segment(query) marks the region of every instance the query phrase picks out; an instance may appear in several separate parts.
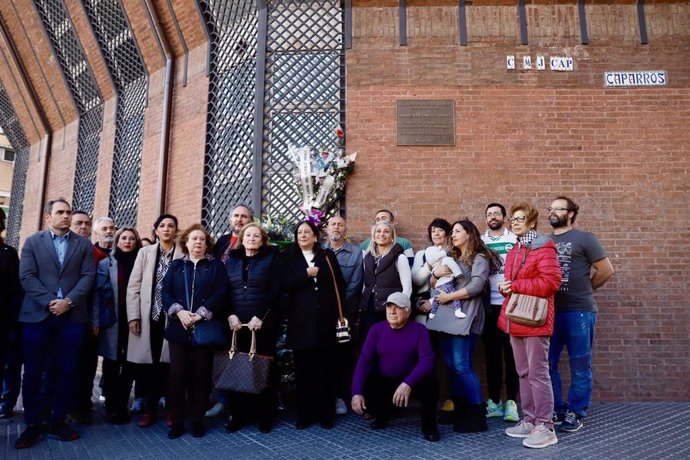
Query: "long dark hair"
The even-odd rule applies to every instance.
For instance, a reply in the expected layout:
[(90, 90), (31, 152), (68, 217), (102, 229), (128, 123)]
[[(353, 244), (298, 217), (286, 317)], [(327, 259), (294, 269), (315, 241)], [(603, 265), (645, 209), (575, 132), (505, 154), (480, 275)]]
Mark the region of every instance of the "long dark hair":
[(482, 240), (478, 228), (469, 219), (462, 219), (453, 223), (451, 228), (460, 225), (469, 236), (467, 244), (467, 249), (464, 254), (458, 247), (453, 246), (451, 249), (451, 254), (453, 258), (462, 262), (470, 269), (477, 255), (481, 254), (485, 256), (490, 265), (491, 270), (494, 270), (495, 266), (498, 262), (497, 258), (497, 254), (489, 249)]
[(179, 230), (179, 226), (177, 217), (173, 215), (169, 214), (161, 214), (156, 220), (153, 225), (152, 232), (153, 242), (157, 242), (159, 239), (156, 233), (157, 228), (163, 220), (167, 219), (171, 219), (175, 224), (176, 230)]
[(308, 220), (303, 220), (296, 224), (294, 230), (294, 241), (293, 245), (289, 248), (289, 252), (290, 256), (301, 255), (301, 249), (298, 243), (298, 232), (300, 227), (304, 224), (308, 225), (316, 237), (316, 241), (313, 248), (314, 258), (316, 258), (323, 251), (319, 243), (320, 239), (320, 231), (316, 225), (312, 222)]

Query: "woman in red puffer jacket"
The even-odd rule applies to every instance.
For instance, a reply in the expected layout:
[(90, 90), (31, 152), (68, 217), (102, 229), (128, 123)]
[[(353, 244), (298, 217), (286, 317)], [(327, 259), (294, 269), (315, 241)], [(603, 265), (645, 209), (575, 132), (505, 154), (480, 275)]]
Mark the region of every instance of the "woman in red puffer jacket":
[[(499, 285), (499, 289), (505, 297), (498, 323), (499, 328), (509, 334), (520, 384), (520, 394), (523, 418), (517, 425), (506, 430), (508, 436), (524, 439), (522, 445), (533, 448), (541, 448), (556, 444), (558, 440), (553, 428), (552, 416), (554, 404), (552, 387), (549, 374), (548, 353), (554, 322), (554, 295), (559, 289), (562, 276), (557, 257), (555, 243), (547, 236), (537, 234), (536, 230), (538, 215), (537, 209), (527, 202), (512, 206), (510, 221), (513, 233), (517, 236), (518, 242), (507, 256), (505, 267), (505, 281)], [(512, 322), (506, 318), (506, 308), (512, 293), (519, 293), (548, 299), (547, 319), (542, 326), (528, 326)]]

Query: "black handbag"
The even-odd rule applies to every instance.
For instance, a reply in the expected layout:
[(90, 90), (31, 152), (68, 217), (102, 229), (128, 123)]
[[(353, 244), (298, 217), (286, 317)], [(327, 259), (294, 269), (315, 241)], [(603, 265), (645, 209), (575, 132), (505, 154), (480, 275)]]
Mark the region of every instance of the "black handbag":
[[(204, 320), (194, 324), (191, 329), (190, 339), (193, 346), (200, 347), (226, 348), (229, 342), (229, 329), (223, 322), (212, 320)], [(183, 269), (185, 288), (186, 299), (190, 312), (192, 309), (192, 300), (189, 291), (187, 267), (183, 261)]]
[(326, 253), (325, 258), (331, 273), (336, 295), (339, 316), (336, 325), (336, 339), (338, 343), (349, 343), (351, 339), (351, 330), (347, 319), (343, 315), (341, 299), (339, 293), (338, 285), (335, 276), (332, 265)]
[(201, 321), (194, 324), (191, 331), (191, 345), (199, 347), (210, 347), (227, 349), (227, 346), (230, 340), (228, 327), (223, 324), (222, 322), (214, 320), (208, 321)]
[(216, 389), (243, 393), (258, 394), (268, 386), (270, 368), (272, 363), (273, 357), (256, 354), (256, 332), (251, 330), (252, 338), (249, 353), (237, 352), (237, 331), (233, 331), (232, 336), (232, 341), (225, 368), (216, 384)]

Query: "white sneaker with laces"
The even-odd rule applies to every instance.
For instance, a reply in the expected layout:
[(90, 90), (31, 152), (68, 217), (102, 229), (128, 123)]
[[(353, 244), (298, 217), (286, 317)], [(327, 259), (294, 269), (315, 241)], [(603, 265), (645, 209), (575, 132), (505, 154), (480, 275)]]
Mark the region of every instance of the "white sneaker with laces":
[(503, 420), (507, 422), (515, 422), (519, 421), (519, 416), (518, 412), (517, 405), (514, 400), (507, 400), (504, 405), (504, 413)]
[(507, 428), (505, 432), (508, 436), (516, 438), (526, 438), (530, 436), (535, 428), (535, 427), (532, 423), (521, 420), (518, 424), (513, 427)]
[(544, 448), (558, 443), (558, 439), (553, 429), (547, 428), (544, 424), (540, 424), (532, 431), (531, 435), (523, 440), (523, 446), (531, 448)]

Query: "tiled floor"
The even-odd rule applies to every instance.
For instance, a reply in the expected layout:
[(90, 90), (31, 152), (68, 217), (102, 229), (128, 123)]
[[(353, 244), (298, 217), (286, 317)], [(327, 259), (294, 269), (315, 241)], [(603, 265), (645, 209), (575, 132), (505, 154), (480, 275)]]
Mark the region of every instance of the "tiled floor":
[(99, 406), (94, 424), (78, 427), (83, 439), (66, 444), (52, 438), (44, 439), (31, 449), (20, 451), (14, 450), (14, 443), (23, 427), (20, 415), (0, 422), (0, 458), (81, 459), (101, 458), (108, 459), (253, 459), (454, 459), (574, 459), (690, 459), (690, 437), (686, 429), (690, 424), (690, 402), (678, 403), (613, 403), (597, 404), (591, 407), (583, 429), (579, 433), (561, 434), (557, 445), (539, 451), (521, 447), (521, 440), (507, 437), (502, 431), (511, 424), (491, 418), (488, 433), (460, 434), (452, 432), (449, 426), (441, 426), (442, 440), (437, 443), (428, 443), (420, 435), (417, 410), (410, 408), (393, 421), (387, 430), (370, 431), (368, 422), (352, 414), (338, 418), (332, 431), (315, 426), (301, 431), (295, 429), (289, 414), (283, 414), (271, 434), (261, 434), (255, 426), (248, 427), (237, 433), (229, 434), (224, 431), (224, 420), (219, 417), (208, 422), (209, 434), (197, 440), (188, 434), (172, 442), (166, 438), (167, 429), (161, 422), (144, 430), (134, 424), (115, 426), (103, 423)]

